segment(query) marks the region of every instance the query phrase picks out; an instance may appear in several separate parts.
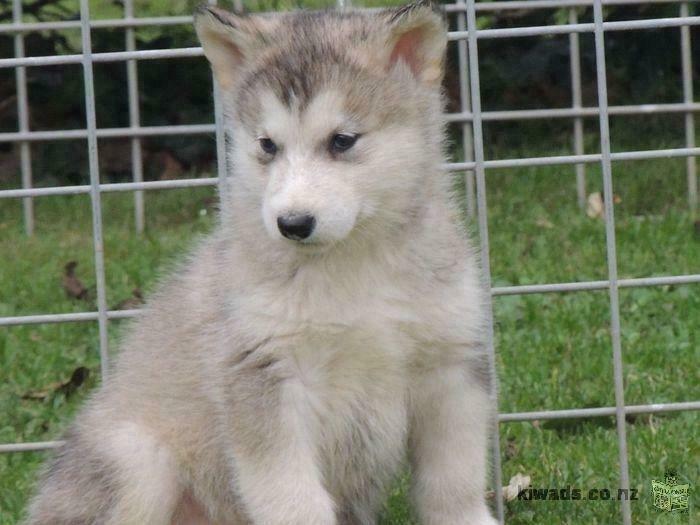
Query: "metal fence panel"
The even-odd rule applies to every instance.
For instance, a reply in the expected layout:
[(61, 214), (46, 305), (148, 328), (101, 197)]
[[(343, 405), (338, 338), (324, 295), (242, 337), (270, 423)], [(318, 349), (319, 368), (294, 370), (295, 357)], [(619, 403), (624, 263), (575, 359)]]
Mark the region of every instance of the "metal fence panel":
[[(612, 416), (616, 416), (621, 489), (629, 488), (625, 415), (700, 410), (700, 401), (635, 405), (625, 405), (624, 395), (619, 298), (619, 288), (700, 283), (700, 274), (624, 279), (618, 277), (613, 198), (613, 163), (617, 161), (685, 157), (690, 211), (695, 214), (698, 205), (696, 160), (700, 150), (695, 144), (694, 113), (700, 111), (693, 94), (690, 26), (700, 25), (700, 16), (689, 16), (689, 0), (519, 0), (478, 3), (474, 0), (460, 0), (443, 8), (456, 17), (456, 31), (449, 32), (449, 40), (457, 41), (461, 112), (446, 115), (449, 122), (462, 124), (464, 161), (444, 164), (444, 170), (466, 172), (467, 214), (476, 215), (479, 228), (482, 265), (486, 281), (491, 287), (486, 189), (486, 170), (528, 166), (575, 165), (578, 203), (583, 206), (585, 198), (585, 164), (600, 163), (603, 175), (607, 266), (607, 280), (492, 287), (490, 296), (607, 290), (609, 295), (615, 406), (498, 414), (498, 422)], [(227, 171), (225, 125), (219, 94), (215, 88), (215, 122), (191, 125), (143, 127), (140, 122), (137, 60), (202, 57), (202, 48), (136, 50), (134, 31), (138, 27), (192, 24), (192, 16), (135, 18), (132, 0), (125, 0), (123, 19), (90, 20), (88, 0), (80, 0), (80, 20), (26, 23), (22, 20), (22, 0), (13, 0), (13, 22), (0, 25), (0, 34), (14, 35), (15, 57), (0, 59), (0, 68), (15, 68), (17, 89), (18, 132), (0, 134), (0, 142), (19, 143), (22, 189), (0, 190), (0, 198), (22, 198), (26, 233), (34, 232), (33, 198), (55, 195), (89, 194), (91, 203), (98, 310), (90, 312), (0, 317), (0, 326), (97, 321), (99, 328), (99, 349), (103, 375), (108, 371), (108, 321), (139, 316), (139, 310), (111, 311), (107, 309), (102, 224), (101, 195), (106, 192), (134, 191), (136, 228), (139, 233), (146, 227), (143, 191), (217, 185), (221, 196), (230, 191), (225, 180)], [(478, 44), (482, 39), (568, 34), (573, 98), (570, 108), (497, 111), (481, 111)], [(679, 103), (618, 106), (608, 106), (605, 58), (605, 32), (672, 27), (680, 29), (683, 101)], [(80, 63), (83, 71), (86, 118), (85, 130), (30, 131), (25, 67)], [(572, 137), (574, 154), (528, 158), (485, 159), (482, 124), (486, 121), (511, 121), (565, 117), (573, 120)], [(142, 137), (212, 133), (216, 136), (217, 177), (160, 181), (143, 181)], [(615, 115), (671, 114), (683, 112), (685, 120), (685, 148), (611, 152), (608, 117)], [(84, 139), (88, 145), (90, 185), (32, 188), (31, 142)], [(129, 111), (129, 128), (96, 128), (93, 63), (126, 62)], [(477, 29), (476, 13), (510, 9), (547, 9), (569, 7), (569, 23), (560, 25), (493, 29)], [(133, 183), (100, 183), (97, 138), (130, 137)], [(24, 35), (30, 31), (73, 29), (81, 30), (82, 54), (34, 57), (25, 57)], [(582, 32), (594, 34), (598, 95), (598, 107), (582, 106), (579, 36)], [(603, 5), (678, 4), (679, 17), (607, 22), (603, 18)], [(125, 52), (91, 53), (91, 31), (104, 28), (125, 28)], [(598, 118), (600, 131), (600, 153), (583, 152), (583, 122), (585, 118)], [(503, 521), (503, 510), (499, 434), (495, 434), (493, 444), (494, 485), (499, 519)], [(0, 444), (0, 453), (35, 451), (61, 446), (61, 441)], [(489, 303), (489, 357), (493, 382), (492, 401), (498, 410), (492, 311)], [(593, 23), (579, 23), (575, 7), (593, 7)], [(621, 500), (622, 522), (627, 525), (633, 521), (629, 501)]]
[[(610, 316), (614, 371), (615, 409), (620, 467), (620, 488), (629, 492), (629, 474), (627, 449), (621, 336), (617, 258), (614, 211), (611, 152), (607, 92), (607, 79), (602, 5), (600, 0), (596, 0), (594, 5), (595, 47), (597, 74), (598, 100), (600, 111), (599, 119), (604, 193), (604, 213), (610, 304)], [(629, 500), (623, 499), (622, 504), (623, 525), (631, 525), (631, 506)]]

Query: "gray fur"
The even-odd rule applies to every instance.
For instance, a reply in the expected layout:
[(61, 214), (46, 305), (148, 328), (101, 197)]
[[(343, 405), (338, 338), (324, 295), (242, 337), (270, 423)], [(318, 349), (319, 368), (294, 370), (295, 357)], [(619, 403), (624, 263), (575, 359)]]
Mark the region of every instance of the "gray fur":
[[(25, 525), (372, 525), (395, 476), (411, 461), (414, 504), (423, 525), (494, 525), (484, 501), (487, 435), (492, 417), (483, 368), (483, 291), (474, 257), (457, 218), (446, 175), (442, 172), (444, 124), (440, 88), (446, 38), (443, 21), (425, 4), (371, 14), (352, 11), (240, 16), (205, 7), (197, 15), (197, 29), (220, 86), (231, 126), (234, 185), (217, 229), (156, 292), (125, 338), (110, 377), (82, 410), (60, 450), (42, 477)], [(314, 214), (317, 226), (304, 242), (282, 238), (275, 217), (298, 211)], [(329, 142), (338, 132), (358, 135), (356, 145), (341, 154), (329, 154)], [(261, 152), (260, 137), (275, 141), (277, 153)]]

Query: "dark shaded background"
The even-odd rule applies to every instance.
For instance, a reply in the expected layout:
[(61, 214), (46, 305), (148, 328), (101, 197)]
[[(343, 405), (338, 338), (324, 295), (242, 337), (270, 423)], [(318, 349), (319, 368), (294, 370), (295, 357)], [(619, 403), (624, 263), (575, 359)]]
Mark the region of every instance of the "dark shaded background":
[[(484, 110), (570, 107), (571, 99), (568, 35), (559, 35), (479, 41), (482, 103)], [(606, 33), (609, 93), (610, 105), (682, 101), (679, 28), (614, 32)], [(138, 66), (141, 124), (145, 126), (212, 123), (211, 76), (204, 58), (143, 61)], [(82, 74), (80, 65), (27, 68), (31, 130), (82, 129), (85, 121)], [(211, 171), (214, 163), (214, 136), (143, 138), (146, 179), (171, 178)], [(527, 151), (529, 155), (570, 150), (571, 119), (557, 120), (485, 124), (487, 157), (505, 149)], [(81, 184), (88, 180), (85, 140), (40, 142), (31, 144), (35, 185)], [(124, 62), (94, 65), (98, 127), (125, 127), (129, 125), (126, 72)], [(644, 137), (666, 135), (671, 145), (682, 146), (682, 114), (664, 116), (616, 117), (612, 123), (614, 140), (628, 148), (644, 148)], [(479, 17), (479, 27), (512, 27), (566, 23), (569, 9), (503, 11)], [(137, 49), (164, 49), (197, 45), (193, 29), (188, 26), (136, 29)], [(28, 33), (25, 42), (28, 57), (80, 52), (79, 31)], [(100, 160), (104, 182), (130, 179), (129, 139), (100, 140)], [(15, 70), (3, 68), (0, 72), (0, 133), (17, 131)], [(78, 14), (67, 0), (36, 0), (24, 3), (25, 21), (40, 21), (78, 19)], [(624, 20), (678, 16), (678, 4), (616, 7), (605, 8), (606, 20)], [(584, 105), (597, 105), (593, 34), (580, 35)], [(0, 185), (18, 186), (19, 176), (17, 144), (0, 143)], [(450, 45), (445, 85), (451, 112), (460, 110), (456, 44)], [(94, 52), (124, 50), (124, 29), (94, 29), (92, 35)], [(700, 73), (700, 36), (692, 27), (695, 82)], [(0, 57), (14, 57), (12, 36), (0, 36)], [(586, 119), (587, 141), (596, 150), (597, 121)], [(12, 21), (11, 2), (4, 0), (0, 3), (0, 24)], [(591, 9), (578, 9), (580, 22), (591, 21)], [(450, 135), (456, 145), (460, 143), (460, 125), (454, 125)], [(449, 16), (454, 29), (456, 16)], [(691, 14), (698, 8), (691, 3)]]

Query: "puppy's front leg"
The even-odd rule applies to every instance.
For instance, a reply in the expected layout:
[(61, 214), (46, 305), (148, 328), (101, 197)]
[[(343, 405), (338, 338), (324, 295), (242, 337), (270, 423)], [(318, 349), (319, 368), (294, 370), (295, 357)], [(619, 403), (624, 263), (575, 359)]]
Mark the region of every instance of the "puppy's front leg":
[(494, 525), (498, 523), (490, 515), (484, 500), (485, 492), (487, 434), (491, 410), (486, 388), (475, 380), (464, 365), (439, 366), (422, 372), (411, 390), (411, 419), (410, 452), (413, 474), (413, 494), (422, 525)]
[(229, 387), (231, 397), (227, 429), (229, 434), (235, 485), (253, 525), (335, 525), (336, 521), (333, 501), (323, 486), (317, 455), (317, 440), (305, 386), (296, 378), (282, 370), (281, 363), (263, 358), (238, 370)]

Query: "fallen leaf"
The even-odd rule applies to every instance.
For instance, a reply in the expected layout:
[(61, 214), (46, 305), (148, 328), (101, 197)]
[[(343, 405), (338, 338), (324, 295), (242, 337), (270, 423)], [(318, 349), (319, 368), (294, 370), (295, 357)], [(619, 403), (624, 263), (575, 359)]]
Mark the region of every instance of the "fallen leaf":
[(70, 261), (65, 266), (62, 281), (63, 287), (66, 294), (69, 297), (77, 299), (84, 300), (88, 298), (88, 290), (81, 281), (75, 274), (75, 269), (79, 264), (75, 261)]
[(554, 224), (550, 221), (547, 219), (543, 217), (537, 219), (535, 223), (538, 227), (543, 228), (550, 229), (554, 228)]
[(505, 453), (507, 458), (511, 459), (518, 454), (519, 450), (516, 439), (510, 436), (507, 441)]
[(589, 218), (602, 218), (604, 215), (604, 204), (603, 200), (602, 193), (598, 192), (595, 192), (588, 195), (587, 202), (586, 212)]
[(67, 381), (60, 381), (51, 383), (41, 390), (28, 391), (21, 396), (24, 399), (43, 400), (52, 395), (61, 393), (67, 396), (72, 394), (78, 388), (83, 385), (89, 376), (90, 372), (88, 368), (82, 366), (75, 369)]
[(532, 478), (528, 475), (518, 473), (511, 478), (507, 486), (503, 487), (503, 496), (505, 501), (512, 501), (516, 499), (520, 491), (529, 486)]

